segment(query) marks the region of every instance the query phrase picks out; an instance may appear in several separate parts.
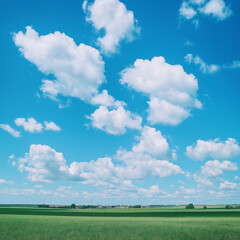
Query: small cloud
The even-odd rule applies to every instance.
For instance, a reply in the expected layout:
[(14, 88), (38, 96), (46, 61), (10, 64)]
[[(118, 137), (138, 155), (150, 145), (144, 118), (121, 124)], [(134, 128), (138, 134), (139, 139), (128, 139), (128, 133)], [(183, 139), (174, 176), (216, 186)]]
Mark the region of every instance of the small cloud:
[(37, 132), (41, 132), (43, 128), (42, 124), (37, 122), (34, 118), (27, 118), (29, 119), (21, 118), (16, 118), (18, 119), (14, 119), (16, 120), (14, 121), (17, 126), (21, 126), (23, 127), (25, 131), (32, 133)]
[(53, 122), (49, 122), (45, 121), (44, 120), (45, 130), (57, 131), (61, 131), (61, 128)]
[(16, 130), (13, 129), (10, 125), (6, 124), (0, 124), (0, 128), (6, 131), (13, 136), (17, 138), (20, 137), (20, 132)]

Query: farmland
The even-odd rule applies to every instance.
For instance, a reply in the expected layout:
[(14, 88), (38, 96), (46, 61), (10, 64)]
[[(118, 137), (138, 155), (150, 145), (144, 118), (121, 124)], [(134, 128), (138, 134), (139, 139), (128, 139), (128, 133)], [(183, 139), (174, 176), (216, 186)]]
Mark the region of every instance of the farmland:
[(162, 208), (122, 209), (65, 209), (45, 209), (25, 207), (0, 207), (0, 239), (22, 239), (26, 240), (43, 239), (102, 239), (106, 240), (111, 239), (161, 239), (185, 239), (207, 239), (211, 240), (218, 239), (240, 239), (240, 213), (239, 209), (226, 209), (219, 207), (205, 209), (199, 208), (188, 210), (180, 207)]

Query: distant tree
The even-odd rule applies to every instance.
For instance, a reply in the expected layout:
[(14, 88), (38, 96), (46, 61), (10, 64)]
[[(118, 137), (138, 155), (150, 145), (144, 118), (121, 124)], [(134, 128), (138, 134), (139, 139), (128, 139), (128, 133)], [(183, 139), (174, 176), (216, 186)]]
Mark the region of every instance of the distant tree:
[(184, 208), (187, 209), (194, 209), (194, 205), (191, 203), (189, 204)]
[(133, 208), (141, 208), (141, 205), (135, 205), (133, 206), (131, 207)]
[(230, 205), (226, 205), (225, 208), (227, 209), (231, 209), (234, 208)]
[(207, 208), (206, 204), (203, 208), (203, 209), (207, 209)]
[(49, 208), (49, 205), (43, 204), (37, 206), (40, 208)]
[(75, 210), (76, 206), (75, 204), (71, 204), (71, 208), (74, 208)]

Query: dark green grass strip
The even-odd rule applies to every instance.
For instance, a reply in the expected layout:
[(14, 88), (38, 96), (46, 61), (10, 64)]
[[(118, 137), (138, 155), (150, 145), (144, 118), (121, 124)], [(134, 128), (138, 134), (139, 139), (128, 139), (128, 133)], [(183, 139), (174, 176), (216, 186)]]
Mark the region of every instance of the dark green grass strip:
[(74, 211), (66, 209), (55, 209), (21, 208), (8, 208), (2, 207), (0, 210), (0, 214), (5, 214), (28, 215), (34, 215), (57, 216), (71, 216), (94, 217), (167, 217), (171, 218), (176, 217), (240, 217), (240, 211), (203, 211), (193, 210), (189, 211), (185, 210), (179, 211), (140, 211), (136, 212), (126, 211), (103, 211), (99, 210), (91, 211), (84, 211), (78, 210)]

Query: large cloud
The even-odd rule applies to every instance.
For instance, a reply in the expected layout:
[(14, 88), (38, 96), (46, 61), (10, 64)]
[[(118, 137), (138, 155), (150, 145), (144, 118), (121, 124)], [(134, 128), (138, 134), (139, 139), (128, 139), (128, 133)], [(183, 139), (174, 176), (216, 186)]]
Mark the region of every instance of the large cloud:
[(137, 59), (132, 67), (126, 68), (122, 73), (121, 83), (137, 91), (147, 95), (150, 99), (149, 104), (149, 114), (148, 119), (152, 124), (161, 123), (167, 125), (177, 125), (190, 116), (191, 109), (196, 108), (201, 108), (202, 104), (197, 100), (198, 82), (194, 75), (185, 72), (181, 65), (171, 65), (167, 63), (163, 57), (155, 57), (150, 61), (141, 59)]
[(47, 75), (53, 74), (56, 79), (50, 80), (44, 80), (41, 89), (44, 93), (54, 98), (59, 94), (66, 96), (76, 97), (88, 102), (93, 95), (98, 93), (99, 86), (105, 81), (104, 72), (104, 63), (97, 49), (94, 48), (81, 43), (81, 44), (77, 46), (73, 39), (64, 34), (65, 33), (56, 32), (46, 35), (40, 36), (35, 30), (28, 26), (26, 29), (26, 33), (20, 32), (14, 34), (13, 40), (25, 58), (36, 65), (40, 71)]
[(207, 141), (201, 140), (197, 140), (197, 141), (196, 145), (192, 145), (187, 147), (186, 150), (186, 155), (192, 159), (199, 160), (203, 160), (207, 158), (208, 157), (210, 157), (218, 159), (229, 159), (236, 156), (240, 156), (240, 147), (235, 139), (231, 138), (229, 138), (224, 142), (217, 138), (217, 139)]
[(98, 37), (98, 42), (104, 52), (108, 53), (112, 53), (116, 52), (120, 41), (125, 39), (128, 41), (132, 41), (135, 35), (139, 33), (140, 29), (137, 25), (137, 21), (134, 19), (134, 15), (132, 11), (127, 10), (124, 4), (117, 0), (95, 0), (93, 4), (88, 4), (87, 0), (85, 0), (83, 4), (83, 9), (87, 14), (87, 21), (91, 22), (95, 28), (99, 31), (104, 29), (105, 33), (104, 37)]
[[(142, 179), (148, 176), (161, 177), (169, 177), (175, 175), (182, 174), (183, 172), (179, 166), (166, 160), (157, 160), (171, 155), (168, 144), (159, 131), (146, 127), (143, 131), (138, 143), (133, 146), (132, 151), (128, 152), (122, 149), (118, 151), (117, 155), (113, 159), (109, 157), (99, 158), (95, 161), (93, 160), (89, 162), (72, 162), (69, 167), (64, 158), (62, 153), (57, 152), (47, 145), (31, 145), (29, 153), (25, 153), (25, 157), (18, 159), (18, 167), (20, 171), (27, 172), (29, 180), (36, 182), (51, 182), (55, 180), (62, 179), (80, 182), (87, 184), (91, 184), (95, 186), (102, 186), (108, 188), (114, 188), (120, 184), (123, 187), (129, 187), (128, 181), (131, 179)], [(149, 144), (155, 144), (152, 147), (148, 148)], [(114, 164), (114, 160), (118, 160), (118, 164)], [(154, 136), (151, 142), (150, 136)], [(157, 156), (159, 157), (158, 159), (154, 158)], [(134, 153), (138, 154), (135, 157)]]

